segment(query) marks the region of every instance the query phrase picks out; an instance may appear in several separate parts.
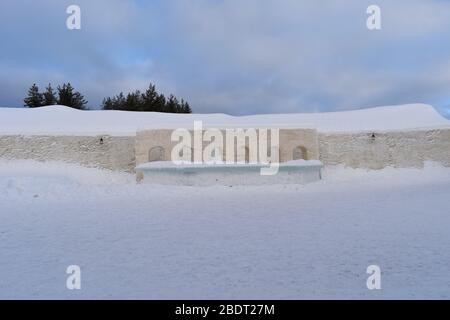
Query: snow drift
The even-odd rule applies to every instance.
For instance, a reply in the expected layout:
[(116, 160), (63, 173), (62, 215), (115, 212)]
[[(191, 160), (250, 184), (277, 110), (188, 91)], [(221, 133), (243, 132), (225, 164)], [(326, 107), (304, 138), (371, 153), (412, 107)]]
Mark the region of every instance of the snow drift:
[(52, 106), (34, 109), (16, 108), (0, 108), (0, 134), (26, 134), (80, 135), (134, 135), (138, 129), (180, 128), (191, 128), (194, 120), (203, 121), (204, 127), (270, 127), (287, 128), (310, 127), (315, 128), (321, 132), (350, 132), (372, 130), (380, 131), (450, 127), (450, 121), (441, 116), (432, 106), (421, 104), (380, 107), (351, 111), (320, 113), (255, 115), (249, 116), (236, 117), (223, 114), (170, 114), (149, 112), (145, 113), (120, 111), (82, 111), (61, 106)]

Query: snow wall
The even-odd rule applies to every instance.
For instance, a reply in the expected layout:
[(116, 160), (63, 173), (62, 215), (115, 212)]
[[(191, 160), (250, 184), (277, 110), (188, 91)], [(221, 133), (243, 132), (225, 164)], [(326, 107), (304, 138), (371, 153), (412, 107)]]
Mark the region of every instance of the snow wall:
[(6, 136), (0, 136), (0, 158), (7, 159), (30, 159), (40, 161), (62, 161), (77, 164), (88, 167), (94, 167), (131, 172), (133, 172), (135, 167), (135, 160), (134, 151), (135, 137), (97, 136), (57, 136), (53, 135), (43, 136), (30, 136), (8, 135)]
[(429, 129), (431, 130), (376, 132), (338, 133), (319, 133), (319, 146), (320, 160), (326, 165), (337, 165), (342, 164), (354, 168), (381, 169), (388, 166), (397, 167), (423, 167), (425, 161), (433, 161), (441, 164), (445, 166), (450, 166), (450, 129)]
[[(402, 167), (422, 167), (425, 161), (434, 161), (450, 167), (450, 128), (441, 129), (377, 132), (327, 133), (317, 132), (319, 152), (318, 156), (324, 165), (343, 165), (358, 168), (380, 169), (387, 166)], [(0, 139), (0, 159), (31, 159), (41, 161), (63, 161), (78, 164), (89, 167), (96, 167), (114, 170), (133, 172), (136, 165), (136, 136), (97, 136), (17, 135), (2, 135)], [(280, 139), (281, 148), (290, 142)]]

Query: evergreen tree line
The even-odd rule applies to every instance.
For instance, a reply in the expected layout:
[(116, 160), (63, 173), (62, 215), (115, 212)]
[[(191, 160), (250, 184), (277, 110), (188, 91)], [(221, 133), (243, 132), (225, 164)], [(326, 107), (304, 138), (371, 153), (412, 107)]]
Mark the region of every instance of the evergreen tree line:
[[(142, 93), (138, 90), (131, 92), (126, 95), (122, 92), (116, 96), (104, 98), (101, 106), (103, 110), (147, 111), (174, 113), (192, 113), (189, 103), (182, 99), (178, 100), (174, 95), (170, 95), (167, 99), (164, 95), (157, 92), (155, 85), (150, 84), (147, 90)], [(46, 87), (45, 92), (41, 93), (37, 85), (34, 83), (28, 91), (28, 95), (24, 100), (25, 106), (32, 108), (53, 105), (62, 105), (81, 110), (86, 110), (87, 102), (82, 94), (74, 89), (69, 82), (57, 87), (56, 92), (50, 84)]]
[(74, 90), (70, 83), (67, 83), (57, 87), (56, 92), (52, 87), (50, 83), (46, 89), (44, 93), (40, 93), (37, 85), (34, 83), (28, 91), (28, 96), (24, 100), (25, 106), (32, 108), (53, 105), (62, 105), (77, 109), (84, 110), (86, 109), (87, 102), (84, 97), (80, 92)]
[(102, 105), (102, 110), (114, 110), (137, 111), (148, 111), (174, 113), (191, 113), (192, 111), (190, 105), (182, 99), (179, 101), (175, 96), (171, 95), (167, 98), (162, 94), (158, 93), (154, 85), (150, 84), (148, 89), (142, 93), (138, 90), (131, 92), (126, 95), (122, 92), (113, 97), (104, 98)]

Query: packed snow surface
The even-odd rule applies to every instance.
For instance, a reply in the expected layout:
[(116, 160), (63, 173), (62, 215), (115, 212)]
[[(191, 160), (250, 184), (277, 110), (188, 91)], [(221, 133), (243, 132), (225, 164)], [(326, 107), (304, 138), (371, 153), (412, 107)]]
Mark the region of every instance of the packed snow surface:
[[(136, 169), (170, 169), (174, 168), (179, 169), (202, 168), (237, 168), (235, 167), (250, 168), (254, 167), (258, 168), (270, 165), (269, 164), (251, 163), (225, 163), (227, 162), (219, 163), (197, 163), (193, 162), (181, 163), (176, 163), (172, 161), (151, 161), (153, 162), (143, 163), (136, 167)], [(323, 165), (321, 161), (317, 160), (308, 160), (301, 159), (297, 160), (293, 160), (285, 162), (277, 163), (281, 167), (298, 167), (302, 166), (306, 167), (309, 166), (320, 167)]]
[(236, 117), (223, 114), (193, 114), (187, 115), (146, 112), (146, 113), (118, 111), (81, 111), (61, 106), (52, 106), (34, 109), (22, 108), (0, 108), (0, 134), (29, 134), (90, 135), (104, 134), (117, 135), (134, 135), (138, 129), (163, 128), (193, 128), (193, 121), (202, 121), (205, 127), (221, 128), (230, 127), (267, 127), (288, 128), (309, 127), (316, 128), (322, 132), (332, 132), (397, 130), (446, 127), (450, 127), (450, 121), (441, 116), (432, 106), (421, 104), (410, 104), (349, 111), (321, 113), (259, 115)]
[[(215, 187), (178, 187), (147, 184), (137, 186), (134, 175), (82, 168), (65, 164), (14, 161), (0, 163), (0, 299), (23, 298), (91, 299), (96, 298), (179, 299), (268, 299), (347, 298), (377, 299), (386, 298), (450, 298), (450, 169), (429, 164), (423, 169), (385, 169), (378, 172), (337, 168), (325, 168), (322, 181), (303, 186)], [(70, 265), (81, 266), (81, 290), (66, 290), (66, 268)], [(374, 263), (382, 269), (381, 290), (368, 290), (366, 268)]]

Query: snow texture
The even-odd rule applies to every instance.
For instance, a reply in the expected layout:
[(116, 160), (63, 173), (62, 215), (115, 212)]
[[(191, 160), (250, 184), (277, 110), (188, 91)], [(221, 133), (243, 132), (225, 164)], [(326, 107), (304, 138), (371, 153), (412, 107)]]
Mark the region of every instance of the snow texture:
[[(132, 174), (110, 172), (56, 163), (39, 163), (27, 161), (2, 161), (0, 168), (0, 299), (36, 299), (47, 298), (72, 299), (114, 298), (161, 299), (267, 299), (346, 298), (378, 299), (385, 298), (450, 298), (450, 169), (429, 164), (423, 169), (386, 169), (378, 171), (353, 170), (337, 167), (325, 168), (322, 181), (303, 186), (211, 187), (172, 187), (148, 184), (136, 185)], [(382, 272), (382, 290), (368, 290), (366, 268), (373, 264), (380, 265)], [(66, 290), (66, 267), (80, 265), (82, 290)]]
[(134, 136), (139, 129), (178, 128), (193, 128), (193, 121), (203, 121), (204, 128), (222, 128), (233, 127), (244, 128), (248, 127), (271, 128), (316, 128), (321, 132), (343, 132), (417, 129), (449, 127), (450, 121), (441, 116), (432, 106), (420, 104), (381, 107), (351, 111), (301, 114), (281, 114), (259, 115), (236, 117), (223, 114), (171, 114), (147, 112), (147, 113), (119, 111), (82, 111), (60, 106), (52, 106), (32, 109), (20, 108), (0, 108), (0, 135), (95, 135)]

